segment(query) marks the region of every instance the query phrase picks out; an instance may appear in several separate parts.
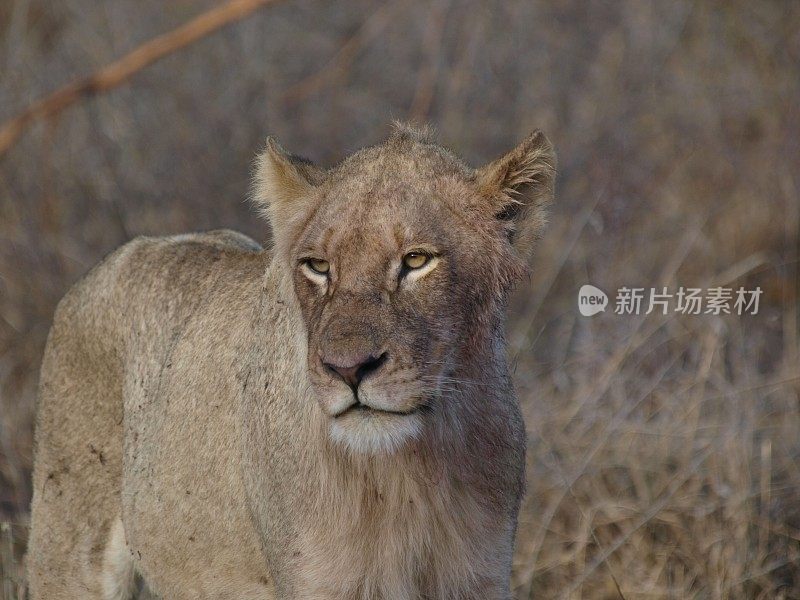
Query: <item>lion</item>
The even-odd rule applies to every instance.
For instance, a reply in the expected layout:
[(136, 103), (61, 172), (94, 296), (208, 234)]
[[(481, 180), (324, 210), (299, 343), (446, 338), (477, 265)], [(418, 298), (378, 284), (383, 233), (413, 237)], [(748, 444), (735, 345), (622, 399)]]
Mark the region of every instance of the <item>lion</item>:
[(27, 562), (32, 599), (129, 599), (141, 593), (168, 599), (508, 600), (517, 515), (524, 486), (525, 429), (507, 366), (504, 324), (509, 291), (528, 273), (526, 259), (543, 226), (554, 189), (555, 155), (547, 138), (537, 130), (504, 156), (476, 170), (435, 142), (429, 132), (398, 124), (385, 142), (361, 150), (327, 170), (286, 152), (271, 138), (257, 161), (252, 198), (272, 227), (270, 249), (232, 230), (132, 240), (105, 259), (69, 291), (57, 307), (43, 362), (37, 415), (31, 537)]

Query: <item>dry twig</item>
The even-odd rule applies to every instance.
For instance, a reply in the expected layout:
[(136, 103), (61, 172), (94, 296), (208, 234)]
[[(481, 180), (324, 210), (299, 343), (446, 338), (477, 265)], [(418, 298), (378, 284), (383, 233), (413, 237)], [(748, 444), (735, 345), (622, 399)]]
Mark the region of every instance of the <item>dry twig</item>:
[(394, 21), (396, 10), (404, 6), (403, 2), (386, 2), (378, 8), (367, 18), (353, 35), (345, 42), (331, 59), (318, 71), (312, 74), (288, 88), (283, 95), (283, 101), (289, 105), (294, 104), (303, 100), (346, 72), (359, 53), (367, 43), (378, 35)]
[(409, 116), (412, 121), (422, 122), (426, 120), (432, 104), (442, 61), (444, 34), (447, 13), (450, 4), (450, 0), (436, 0), (430, 12), (428, 27), (425, 34), (423, 43), (425, 55), (424, 62), (420, 68), (416, 88), (409, 112)]
[(226, 25), (242, 19), (262, 7), (277, 0), (230, 0), (224, 4), (207, 11), (176, 29), (148, 41), (116, 61), (102, 68), (90, 76), (67, 85), (33, 104), (18, 115), (5, 123), (0, 129), (0, 157), (4, 154), (35, 121), (54, 117), (79, 99), (108, 91), (123, 83), (134, 74), (160, 59), (199, 40)]

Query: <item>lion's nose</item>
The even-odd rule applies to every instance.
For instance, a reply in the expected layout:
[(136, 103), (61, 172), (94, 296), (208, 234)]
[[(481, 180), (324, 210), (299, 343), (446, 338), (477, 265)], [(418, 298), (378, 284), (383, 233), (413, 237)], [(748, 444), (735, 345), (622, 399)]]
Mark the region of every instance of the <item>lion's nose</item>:
[(386, 362), (387, 355), (385, 352), (377, 357), (371, 355), (359, 360), (348, 366), (342, 366), (327, 362), (323, 362), (324, 366), (329, 370), (337, 375), (355, 391), (364, 377), (376, 371)]

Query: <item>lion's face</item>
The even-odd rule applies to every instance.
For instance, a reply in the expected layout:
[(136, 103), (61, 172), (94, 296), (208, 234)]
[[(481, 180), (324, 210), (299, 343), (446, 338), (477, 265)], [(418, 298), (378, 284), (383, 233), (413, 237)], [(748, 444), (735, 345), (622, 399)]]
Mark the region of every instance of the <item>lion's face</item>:
[[(465, 296), (464, 286), (472, 272), (484, 271), (478, 245), (471, 243), (467, 225), (454, 219), (434, 182), (418, 180), (410, 183), (386, 173), (370, 183), (343, 181), (326, 190), (320, 204), (292, 250), (293, 280), (308, 332), (308, 371), (323, 409), (331, 418), (334, 437), (364, 446), (396, 444), (420, 432), (428, 407), (439, 398), (455, 347), (473, 324), (475, 306)], [(470, 193), (465, 184), (461, 193)]]
[(523, 269), (510, 240), (511, 221), (499, 214), (486, 198), (485, 180), (439, 147), (406, 138), (356, 154), (332, 173), (322, 175), (303, 163), (284, 162), (280, 176), (285, 178), (287, 167), (294, 166), (309, 186), (296, 181), (288, 186), (304, 197), (302, 210), (285, 214), (284, 229), (275, 228), (276, 251), (290, 272), (307, 333), (307, 365), (310, 382), (320, 405), (329, 420), (332, 438), (359, 452), (390, 451), (421, 434), (436, 402), (441, 402), (452, 385), (450, 377), (458, 359), (480, 329), (493, 326), (511, 282)]

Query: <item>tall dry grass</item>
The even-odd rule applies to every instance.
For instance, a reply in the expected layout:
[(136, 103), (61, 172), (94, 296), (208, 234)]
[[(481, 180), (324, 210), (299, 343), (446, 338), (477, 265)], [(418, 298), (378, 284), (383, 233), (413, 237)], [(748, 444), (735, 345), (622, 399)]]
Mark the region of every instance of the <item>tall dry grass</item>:
[[(244, 205), (250, 161), (267, 133), (275, 134), (286, 147), (326, 164), (384, 135), (390, 118), (417, 117), (435, 124), (442, 139), (476, 164), (502, 152), (535, 127), (546, 129), (560, 153), (558, 198), (548, 232), (511, 309), (509, 335), (517, 385), (529, 430), (528, 491), (521, 514), (513, 581), (518, 598), (800, 598), (800, 368), (798, 338), (800, 107), (800, 6), (795, 2), (696, 1), (641, 2), (637, 0), (485, 3), (451, 0), (330, 3), (288, 0), (157, 64), (108, 95), (93, 99), (34, 129), (0, 160), (0, 520), (0, 599), (14, 598), (26, 533), (36, 373), (53, 308), (65, 289), (103, 255), (132, 236), (230, 226), (264, 239), (267, 231)], [(0, 119), (8, 118), (41, 94), (101, 66), (213, 4), (209, 1), (156, 2), (11, 0), (0, 4)], [(759, 315), (578, 315), (575, 294), (585, 282), (612, 293), (622, 285), (763, 288)]]

